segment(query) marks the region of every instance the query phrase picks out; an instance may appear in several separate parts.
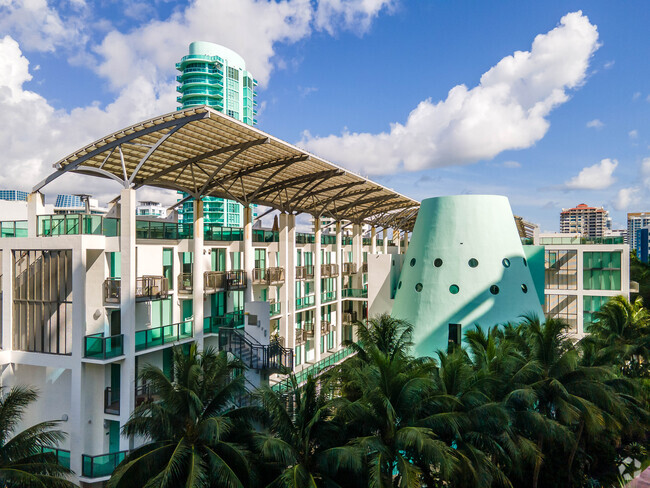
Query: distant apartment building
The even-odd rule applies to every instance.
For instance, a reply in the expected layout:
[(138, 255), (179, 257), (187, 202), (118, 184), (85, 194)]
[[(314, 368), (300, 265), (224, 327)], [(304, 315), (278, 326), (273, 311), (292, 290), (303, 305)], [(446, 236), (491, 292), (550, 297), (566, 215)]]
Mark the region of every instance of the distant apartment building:
[(148, 216), (160, 218), (164, 218), (167, 216), (166, 207), (159, 202), (151, 201), (140, 201), (136, 209), (136, 216)]
[(535, 240), (535, 244), (545, 246), (545, 291), (544, 312), (547, 317), (562, 319), (570, 324), (572, 335), (580, 337), (587, 333), (596, 313), (612, 296), (623, 295), (629, 298), (630, 289), (629, 274), (629, 246), (623, 242), (623, 237), (586, 238), (577, 233), (569, 234), (541, 233)]
[(107, 212), (107, 208), (100, 206), (98, 200), (89, 195), (81, 194), (70, 195), (68, 194), (59, 194), (56, 198), (54, 206), (54, 213), (59, 214), (90, 213), (88, 214), (104, 214)]
[(560, 217), (560, 233), (567, 234), (579, 234), (585, 237), (592, 238), (605, 236), (607, 231), (611, 230), (611, 222), (608, 211), (601, 207), (591, 207), (583, 203), (573, 208), (567, 209), (562, 209)]
[(637, 212), (633, 213), (627, 213), (627, 242), (631, 249), (637, 249), (638, 242), (637, 241), (637, 231), (642, 228), (650, 226), (650, 212)]

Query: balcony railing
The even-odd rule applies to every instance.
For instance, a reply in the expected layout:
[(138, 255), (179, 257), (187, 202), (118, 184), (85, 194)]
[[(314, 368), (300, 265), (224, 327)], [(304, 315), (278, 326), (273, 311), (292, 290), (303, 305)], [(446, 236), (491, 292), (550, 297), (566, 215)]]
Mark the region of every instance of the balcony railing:
[(4, 221), (0, 222), (0, 237), (4, 238), (9, 237), (28, 237), (28, 221), (23, 220), (21, 221)]
[(94, 235), (103, 235), (109, 237), (119, 236), (120, 232), (120, 220), (116, 218), (110, 218), (99, 215), (77, 214), (67, 214), (65, 215), (42, 215), (37, 217), (37, 235), (42, 236), (75, 235), (81, 234)]
[(357, 273), (356, 264), (354, 263), (343, 263), (343, 274), (344, 276), (348, 276), (353, 275)]
[(357, 289), (347, 288), (342, 290), (342, 297), (345, 298), (367, 298), (368, 296), (367, 289)]
[(339, 269), (337, 264), (322, 264), (321, 267), (321, 278), (330, 278), (337, 277), (339, 274)]
[(71, 451), (57, 448), (41, 446), (40, 450), (44, 454), (51, 453), (54, 457), (56, 461), (59, 465), (64, 467), (70, 469), (70, 452)]
[(330, 321), (326, 320), (322, 320), (321, 323), (321, 335), (326, 335), (333, 331), (334, 330), (334, 326)]
[(245, 316), (243, 312), (231, 312), (222, 316), (206, 317), (204, 319), (204, 333), (218, 333), (221, 327), (238, 328), (245, 326)]
[(254, 268), (253, 271), (253, 284), (265, 284), (267, 283), (266, 274), (266, 268)]
[[(328, 369), (342, 361), (353, 354), (353, 350), (349, 348), (345, 348), (332, 354), (318, 362), (306, 368), (295, 374), (295, 378), (298, 384), (301, 385), (306, 382), (308, 377), (316, 377)], [(272, 386), (272, 389), (277, 392), (285, 392), (293, 389), (292, 379), (288, 378)]]
[(314, 322), (311, 321), (303, 323), (303, 327), (302, 329), (308, 338), (312, 338), (314, 335)]
[(327, 291), (321, 293), (321, 302), (324, 303), (335, 301), (337, 297), (337, 295), (336, 291)]
[(225, 290), (226, 286), (226, 272), (222, 271), (205, 271), (204, 274), (204, 292), (209, 293), (213, 293), (218, 291)]
[(155, 400), (155, 396), (149, 384), (140, 385), (135, 387), (135, 405), (136, 407), (144, 403), (151, 402)]
[[(136, 279), (136, 299), (143, 300), (151, 300), (168, 298), (168, 280), (162, 276), (144, 276)], [(121, 291), (121, 278), (107, 278), (104, 282), (104, 301), (107, 303), (120, 303)]]
[(226, 271), (226, 286), (227, 290), (241, 290), (246, 288), (247, 279), (245, 271), (241, 270), (237, 270), (233, 271)]
[(104, 337), (103, 332), (84, 336), (84, 357), (90, 359), (106, 360), (123, 355), (123, 334)]
[(305, 266), (297, 266), (295, 270), (296, 272), (296, 280), (308, 280), (314, 278), (314, 265), (307, 265)]
[(120, 389), (116, 388), (106, 387), (104, 394), (104, 412), (108, 414), (119, 415), (120, 413)]
[(300, 309), (315, 305), (315, 295), (312, 294), (296, 299), (296, 309)]
[(123, 461), (128, 453), (128, 451), (121, 451), (117, 452), (93, 456), (82, 454), (82, 476), (89, 478), (97, 478), (110, 476), (118, 465)]
[(192, 293), (193, 287), (193, 276), (191, 272), (189, 273), (179, 273), (177, 280), (177, 289), (179, 293)]
[(284, 272), (284, 267), (271, 267), (266, 270), (268, 284), (279, 284), (284, 283), (285, 279)]
[(281, 302), (277, 302), (271, 301), (270, 304), (270, 316), (280, 315), (281, 311)]
[(301, 345), (305, 344), (308, 337), (308, 332), (304, 329), (295, 329), (295, 344), (297, 345)]
[(141, 330), (135, 332), (135, 350), (140, 351), (172, 343), (193, 337), (193, 320), (187, 320), (182, 322), (149, 329)]

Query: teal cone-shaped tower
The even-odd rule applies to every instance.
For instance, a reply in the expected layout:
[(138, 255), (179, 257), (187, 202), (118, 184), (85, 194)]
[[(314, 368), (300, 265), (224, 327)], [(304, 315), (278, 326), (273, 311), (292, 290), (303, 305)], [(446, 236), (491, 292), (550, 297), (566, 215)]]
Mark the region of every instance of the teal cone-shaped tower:
[(432, 356), (438, 349), (446, 350), (450, 340), (455, 341), (476, 324), (483, 328), (519, 320), (521, 315), (532, 313), (544, 318), (542, 310), (507, 197), (487, 195), (462, 195), (426, 199), (422, 202), (403, 265), (393, 308), (393, 316), (406, 320), (414, 325), (415, 355), (420, 356)]

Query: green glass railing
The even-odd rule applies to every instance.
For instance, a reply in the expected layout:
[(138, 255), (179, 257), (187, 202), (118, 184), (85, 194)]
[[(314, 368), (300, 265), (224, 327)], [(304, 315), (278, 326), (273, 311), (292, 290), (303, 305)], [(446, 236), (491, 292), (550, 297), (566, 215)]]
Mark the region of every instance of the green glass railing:
[(321, 235), (321, 243), (324, 245), (332, 245), (336, 244), (336, 235)]
[(55, 457), (58, 464), (66, 468), (70, 469), (70, 451), (57, 448), (41, 447), (41, 453), (52, 453)]
[(120, 220), (116, 218), (110, 218), (99, 215), (75, 214), (68, 214), (66, 215), (42, 215), (37, 217), (37, 235), (42, 236), (75, 235), (83, 234), (90, 235), (103, 235), (108, 237), (112, 237), (120, 235)]
[(362, 241), (362, 245), (365, 246), (370, 246), (371, 244), (371, 238), (363, 238)]
[(327, 291), (321, 293), (321, 299), (322, 303), (326, 303), (329, 302), (336, 300), (336, 291)]
[(274, 303), (270, 303), (270, 316), (279, 315), (281, 312), (281, 304), (280, 302), (276, 302)]
[(176, 342), (180, 340), (187, 339), (193, 337), (193, 320), (186, 320), (186, 321), (174, 324), (138, 331), (135, 332), (135, 350), (140, 351)]
[(166, 239), (170, 240), (189, 239), (192, 237), (192, 225), (173, 222), (160, 222), (145, 220), (136, 220), (136, 238), (141, 239)]
[(279, 232), (270, 231), (255, 229), (254, 228), (252, 238), (253, 242), (279, 242)]
[(213, 224), (204, 224), (204, 239), (208, 241), (243, 241), (243, 228), (227, 227), (223, 227)]
[(315, 305), (315, 295), (312, 294), (307, 296), (296, 299), (296, 309), (300, 309)]
[(315, 238), (314, 234), (306, 233), (296, 233), (295, 242), (298, 244), (312, 244), (315, 242)]
[[(319, 375), (323, 370), (332, 366), (338, 363), (351, 355), (354, 351), (350, 348), (344, 348), (316, 363), (315, 363), (295, 374), (296, 380), (299, 386), (306, 382), (309, 376), (315, 377)], [(286, 378), (286, 379), (272, 386), (272, 389), (277, 392), (284, 392), (292, 390), (293, 386), (290, 378)]]
[(204, 333), (218, 333), (221, 327), (236, 328), (244, 327), (245, 321), (245, 316), (244, 312), (231, 312), (222, 316), (206, 317), (204, 319)]
[(342, 290), (342, 294), (343, 298), (367, 298), (368, 296), (367, 289), (355, 289), (347, 288)]
[(118, 465), (123, 461), (128, 453), (128, 451), (121, 451), (117, 452), (93, 456), (82, 454), (82, 476), (89, 478), (97, 478), (110, 476)]
[(123, 353), (123, 334), (104, 337), (103, 333), (89, 335), (84, 337), (84, 357), (91, 359), (98, 359), (103, 360), (121, 356)]
[(0, 237), (4, 238), (7, 237), (28, 237), (28, 221), (18, 220), (20, 221), (6, 221), (0, 222)]

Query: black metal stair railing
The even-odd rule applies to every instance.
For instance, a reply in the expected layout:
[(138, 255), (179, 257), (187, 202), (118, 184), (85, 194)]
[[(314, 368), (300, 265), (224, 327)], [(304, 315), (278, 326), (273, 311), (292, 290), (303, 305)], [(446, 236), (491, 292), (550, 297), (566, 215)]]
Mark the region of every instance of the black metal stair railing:
[(275, 339), (268, 345), (261, 344), (244, 331), (240, 329), (221, 327), (219, 330), (219, 348), (233, 354), (237, 357), (249, 368), (259, 370), (269, 370), (280, 371), (293, 368), (293, 350), (285, 348)]

